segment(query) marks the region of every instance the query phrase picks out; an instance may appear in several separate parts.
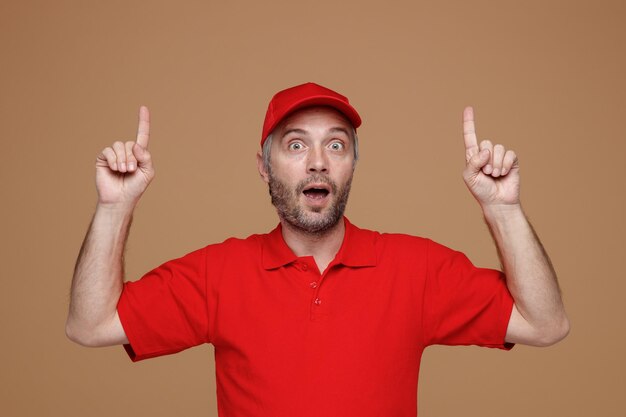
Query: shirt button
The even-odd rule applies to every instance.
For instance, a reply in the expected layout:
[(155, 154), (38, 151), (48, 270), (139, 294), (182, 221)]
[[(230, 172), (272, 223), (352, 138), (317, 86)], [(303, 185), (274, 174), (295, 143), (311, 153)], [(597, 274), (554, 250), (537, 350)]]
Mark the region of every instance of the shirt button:
[(318, 298), (316, 298), (314, 302), (314, 304), (318, 306), (321, 305), (321, 300)]
[(304, 263), (303, 262), (302, 266), (301, 266), (303, 271), (307, 271), (308, 269), (308, 265)]
[(310, 284), (310, 287), (314, 289), (317, 288), (318, 284), (317, 286), (317, 282), (313, 281), (315, 282), (311, 282)]

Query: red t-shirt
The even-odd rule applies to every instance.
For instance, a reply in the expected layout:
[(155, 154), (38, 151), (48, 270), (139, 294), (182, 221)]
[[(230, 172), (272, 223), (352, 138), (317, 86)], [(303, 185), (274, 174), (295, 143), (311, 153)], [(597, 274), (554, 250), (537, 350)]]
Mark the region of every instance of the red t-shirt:
[(204, 343), (213, 343), (215, 351), (218, 408), (220, 417), (372, 417), (376, 416), (413, 417), (417, 414), (417, 381), (422, 350), (430, 344), (477, 345), (510, 349), (504, 339), (513, 304), (501, 272), (474, 267), (464, 255), (426, 239), (400, 234), (385, 234), (357, 228), (345, 219), (346, 231), (343, 243), (335, 258), (321, 275), (312, 257), (296, 257), (283, 240), (280, 225), (270, 233), (211, 245), (159, 266), (137, 282), (126, 282), (117, 309), (130, 344), (124, 346), (133, 361), (174, 353)]

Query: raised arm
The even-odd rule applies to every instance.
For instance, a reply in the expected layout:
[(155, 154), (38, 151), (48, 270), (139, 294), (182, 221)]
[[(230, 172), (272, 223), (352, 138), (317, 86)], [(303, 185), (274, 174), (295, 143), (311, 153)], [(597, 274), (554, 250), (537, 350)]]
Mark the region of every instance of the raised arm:
[(74, 342), (87, 346), (104, 346), (128, 343), (117, 313), (117, 303), (122, 290), (124, 269), (123, 256), (134, 209), (140, 198), (154, 176), (154, 170), (148, 150), (149, 134), (149, 110), (142, 106), (139, 112), (139, 121), (136, 141), (116, 142), (102, 151), (96, 159), (96, 184), (98, 199), (96, 210), (80, 251), (75, 268), (71, 289), (71, 296), (68, 317), (66, 323), (66, 335)]
[(507, 286), (514, 299), (515, 303), (505, 338), (506, 342), (540, 346), (546, 346), (556, 343), (565, 337), (569, 331), (569, 323), (561, 297), (556, 275), (549, 258), (523, 211), (520, 202), (520, 180), (518, 159), (514, 152), (506, 149), (501, 145), (493, 145), (488, 139), (478, 143), (475, 128), (473, 109), (469, 107), (464, 110), (463, 124), (466, 158), (466, 167), (463, 174), (466, 185), (479, 203), (497, 247), (506, 277)]

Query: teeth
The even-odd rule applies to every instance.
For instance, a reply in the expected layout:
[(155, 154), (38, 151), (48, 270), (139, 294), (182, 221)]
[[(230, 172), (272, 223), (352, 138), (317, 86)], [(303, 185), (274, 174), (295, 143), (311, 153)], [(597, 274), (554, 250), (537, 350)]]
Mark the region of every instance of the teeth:
[(310, 188), (308, 189), (303, 191), (303, 192), (307, 197), (311, 198), (320, 199), (326, 197), (329, 193), (329, 191), (325, 189), (317, 188)]

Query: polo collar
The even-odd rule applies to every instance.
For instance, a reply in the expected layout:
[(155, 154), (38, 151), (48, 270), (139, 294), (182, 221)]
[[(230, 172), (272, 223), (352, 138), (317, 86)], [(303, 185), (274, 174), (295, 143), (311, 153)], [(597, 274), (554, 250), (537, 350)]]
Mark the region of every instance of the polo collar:
[[(345, 227), (344, 239), (340, 248), (331, 264), (341, 264), (351, 267), (360, 267), (375, 266), (377, 261), (375, 244), (377, 233), (367, 230), (361, 229), (355, 226), (344, 216), (343, 218)], [(298, 258), (288, 246), (284, 240), (282, 233), (282, 225), (279, 223), (276, 228), (264, 236), (262, 247), (262, 264), (265, 269), (275, 269), (293, 262)]]
[(269, 233), (263, 236), (262, 247), (262, 262), (265, 270), (275, 269), (295, 261), (297, 257), (287, 245), (282, 235), (282, 225), (279, 223), (276, 228)]
[(345, 231), (344, 240), (333, 262), (331, 263), (341, 264), (352, 267), (360, 267), (377, 266), (376, 242), (378, 233), (369, 230), (361, 229), (355, 226), (344, 216)]

